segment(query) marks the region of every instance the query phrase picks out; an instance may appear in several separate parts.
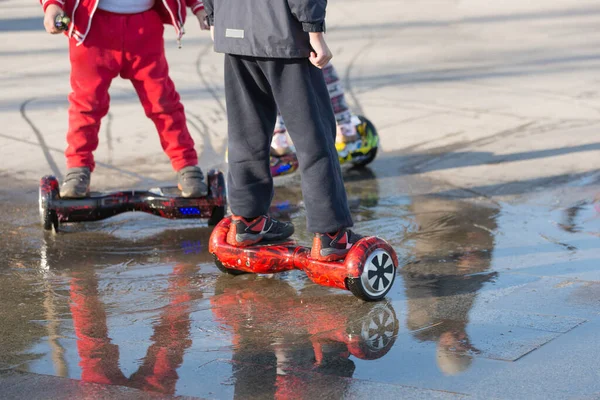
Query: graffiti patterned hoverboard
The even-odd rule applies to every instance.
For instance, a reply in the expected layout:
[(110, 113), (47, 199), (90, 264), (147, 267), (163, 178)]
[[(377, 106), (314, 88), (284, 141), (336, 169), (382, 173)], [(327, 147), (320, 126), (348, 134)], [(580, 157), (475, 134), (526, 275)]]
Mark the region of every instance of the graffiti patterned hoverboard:
[(391, 246), (384, 240), (376, 237), (365, 237), (358, 241), (351, 249), (343, 261), (333, 262), (326, 262), (310, 259), (310, 248), (298, 245), (293, 241), (268, 244), (262, 244), (246, 247), (237, 247), (227, 244), (226, 238), (231, 222), (231, 218), (225, 218), (214, 228), (209, 241), (209, 252), (214, 256), (216, 266), (222, 271), (233, 275), (248, 273), (268, 274), (296, 269), (303, 270), (312, 281), (320, 285), (349, 290), (357, 297), (367, 301), (377, 301), (383, 299), (392, 287), (395, 278), (398, 261), (397, 255)]
[(78, 199), (60, 199), (58, 180), (53, 176), (45, 176), (41, 179), (39, 193), (39, 206), (41, 222), (45, 230), (58, 230), (60, 224), (65, 223), (103, 220), (121, 213), (139, 211), (170, 219), (208, 219), (208, 225), (215, 225), (225, 216), (226, 204), (225, 184), (222, 172), (215, 170), (210, 170), (207, 177), (208, 196), (199, 198), (184, 198), (176, 187), (165, 187), (141, 191), (125, 191), (109, 193), (92, 193), (89, 197)]
[[(351, 149), (346, 149), (345, 143), (336, 143), (336, 147), (340, 164), (351, 164), (355, 167), (362, 167), (367, 165), (375, 159), (378, 150), (379, 142), (379, 138), (376, 129), (370, 120), (362, 116), (355, 116), (352, 121), (355, 124), (357, 131), (361, 138), (359, 144), (355, 147)], [(298, 169), (299, 165), (295, 152), (291, 152), (282, 156), (271, 156), (270, 164), (271, 172), (273, 177), (281, 176), (290, 174), (294, 172)]]

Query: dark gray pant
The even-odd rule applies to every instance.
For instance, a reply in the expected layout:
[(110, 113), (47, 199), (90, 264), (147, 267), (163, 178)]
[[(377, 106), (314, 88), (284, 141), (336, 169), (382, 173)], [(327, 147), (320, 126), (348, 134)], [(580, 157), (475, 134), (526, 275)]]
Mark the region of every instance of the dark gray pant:
[(333, 232), (353, 225), (349, 209), (335, 145), (335, 119), (322, 71), (314, 66), (306, 59), (268, 59), (225, 54), (225, 87), (228, 121), (228, 201), (233, 214), (248, 218), (267, 214), (273, 195), (273, 183), (269, 163), (271, 140), (276, 120), (278, 107), (284, 119), (297, 152), (302, 180), (302, 191), (307, 214), (307, 227), (310, 232)]

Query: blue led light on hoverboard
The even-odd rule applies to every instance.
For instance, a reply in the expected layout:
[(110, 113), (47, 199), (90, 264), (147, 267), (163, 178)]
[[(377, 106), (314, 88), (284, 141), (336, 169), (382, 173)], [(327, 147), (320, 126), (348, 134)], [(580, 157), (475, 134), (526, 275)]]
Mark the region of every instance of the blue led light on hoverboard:
[(288, 164), (280, 166), (277, 170), (277, 172), (280, 173), (290, 170), (293, 167), (289, 164)]
[(289, 201), (285, 201), (277, 204), (275, 204), (275, 208), (279, 209), (280, 210), (286, 210), (290, 208), (291, 204), (291, 202)]
[(201, 213), (200, 209), (196, 207), (180, 207), (179, 210), (181, 214), (186, 215), (200, 215)]

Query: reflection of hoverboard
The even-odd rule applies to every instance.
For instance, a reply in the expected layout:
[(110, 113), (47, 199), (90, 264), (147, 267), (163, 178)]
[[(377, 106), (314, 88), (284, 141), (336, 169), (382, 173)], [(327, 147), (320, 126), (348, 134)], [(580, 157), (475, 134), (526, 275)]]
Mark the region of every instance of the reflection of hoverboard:
[(184, 198), (180, 196), (180, 191), (175, 187), (168, 187), (152, 189), (147, 191), (126, 191), (103, 194), (99, 193), (92, 193), (90, 197), (79, 199), (61, 199), (59, 193), (59, 182), (54, 176), (46, 176), (41, 179), (39, 193), (39, 206), (42, 225), (45, 230), (58, 229), (60, 223), (92, 221), (102, 220), (125, 212), (140, 211), (170, 219), (194, 219), (207, 218), (209, 225), (215, 225), (224, 217), (226, 207), (225, 184), (223, 175), (220, 171), (212, 170), (208, 173), (207, 182), (209, 190), (207, 197), (197, 198)]
[[(373, 124), (366, 118), (362, 116), (355, 116), (353, 121), (361, 138), (356, 144), (349, 145), (342, 143), (336, 143), (336, 148), (340, 164), (344, 164), (349, 163), (356, 167), (366, 166), (374, 160), (377, 153), (379, 142), (378, 134)], [(298, 168), (299, 164), (295, 153), (291, 152), (282, 156), (271, 156), (270, 164), (271, 172), (273, 177), (286, 175), (295, 172)], [(348, 149), (347, 146), (354, 146)]]
[[(369, 303), (334, 301), (338, 296), (333, 296), (325, 301), (321, 295), (311, 295), (304, 292), (298, 293), (283, 280), (249, 279), (229, 279), (223, 276), (217, 279), (215, 286), (215, 295), (211, 299), (212, 311), (218, 319), (231, 327), (238, 336), (244, 333), (244, 327), (249, 325), (260, 326), (263, 333), (272, 334), (282, 337), (293, 338), (294, 348), (300, 340), (298, 337), (308, 333), (313, 346), (317, 364), (327, 350), (336, 349), (335, 343), (343, 343), (348, 352), (359, 359), (368, 360), (379, 359), (388, 353), (395, 343), (400, 325), (392, 304), (388, 301)], [(290, 361), (296, 366), (304, 361), (301, 357)]]
[(376, 301), (382, 299), (391, 288), (395, 278), (398, 261), (396, 253), (390, 245), (385, 241), (376, 237), (363, 238), (352, 247), (343, 261), (337, 262), (324, 262), (310, 259), (310, 248), (299, 246), (293, 241), (277, 244), (263, 244), (247, 247), (235, 247), (226, 243), (226, 238), (231, 222), (231, 218), (225, 218), (214, 229), (209, 242), (209, 252), (214, 255), (217, 267), (224, 272), (236, 275), (246, 272), (268, 274), (296, 269), (303, 270), (313, 282), (321, 285), (350, 290), (355, 296), (368, 301)]

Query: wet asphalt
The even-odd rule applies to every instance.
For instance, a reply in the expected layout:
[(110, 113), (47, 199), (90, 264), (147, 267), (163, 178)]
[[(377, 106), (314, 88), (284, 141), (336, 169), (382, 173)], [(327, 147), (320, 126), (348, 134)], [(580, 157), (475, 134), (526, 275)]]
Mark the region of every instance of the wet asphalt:
[[(3, 305), (0, 341), (0, 379), (9, 394), (45, 397), (41, 386), (28, 384), (52, 376), (98, 385), (77, 386), (92, 398), (128, 396), (132, 388), (161, 395), (215, 398), (451, 398), (475, 395), (490, 398), (561, 398), (565, 395), (583, 395), (600, 391), (597, 356), (578, 367), (563, 369), (556, 379), (546, 372), (558, 373), (556, 363), (570, 359), (559, 355), (561, 341), (569, 348), (598, 333), (600, 202), (594, 195), (598, 185), (574, 182), (578, 194), (590, 193), (587, 199), (556, 207), (556, 199), (566, 196), (551, 187), (517, 203), (501, 202), (466, 191), (444, 190), (435, 182), (419, 182), (416, 196), (401, 192), (400, 187), (417, 187), (403, 176), (378, 178), (378, 169), (390, 166), (385, 158), (362, 170), (345, 169), (346, 185), (358, 233), (381, 236), (392, 244), (400, 257), (400, 269), (394, 286), (384, 301), (366, 304), (344, 291), (316, 286), (300, 270), (269, 276), (229, 276), (219, 272), (206, 248), (211, 229), (202, 221), (170, 221), (140, 213), (124, 214), (104, 221), (65, 225), (59, 234), (43, 232), (39, 225), (35, 191), (29, 191), (23, 202), (6, 193), (1, 200), (7, 212), (3, 214), (0, 268), (0, 298)], [(300, 243), (308, 244), (300, 193), (293, 177), (277, 187), (272, 215), (295, 222)], [(55, 380), (43, 384), (69, 392), (72, 380)], [(119, 389), (106, 389), (104, 385), (116, 385)], [(556, 393), (557, 385), (568, 391)]]
[[(59, 234), (44, 233), (38, 220), (38, 180), (44, 173), (63, 174), (70, 70), (66, 38), (43, 33), (39, 3), (0, 0), (0, 377), (0, 399), (135, 399), (160, 398), (259, 399), (600, 399), (600, 145), (598, 138), (600, 95), (598, 91), (600, 0), (457, 1), (331, 0), (328, 9), (328, 38), (352, 111), (372, 119), (381, 137), (381, 151), (368, 169), (343, 171), (357, 233), (381, 236), (395, 248), (401, 262), (394, 285), (384, 301), (366, 304), (345, 291), (316, 286), (299, 270), (270, 276), (228, 276), (219, 272), (206, 248), (211, 231), (204, 221), (172, 221), (134, 212), (102, 221), (63, 226)], [(178, 48), (171, 27), (165, 30), (167, 57), (203, 167), (225, 169), (226, 121), (221, 55), (215, 54), (207, 34), (189, 17), (182, 49)], [(147, 189), (173, 178), (171, 167), (129, 81), (116, 79), (111, 86), (111, 110), (102, 124), (93, 189)], [(279, 178), (271, 214), (295, 222), (298, 242), (310, 244), (297, 177)]]

